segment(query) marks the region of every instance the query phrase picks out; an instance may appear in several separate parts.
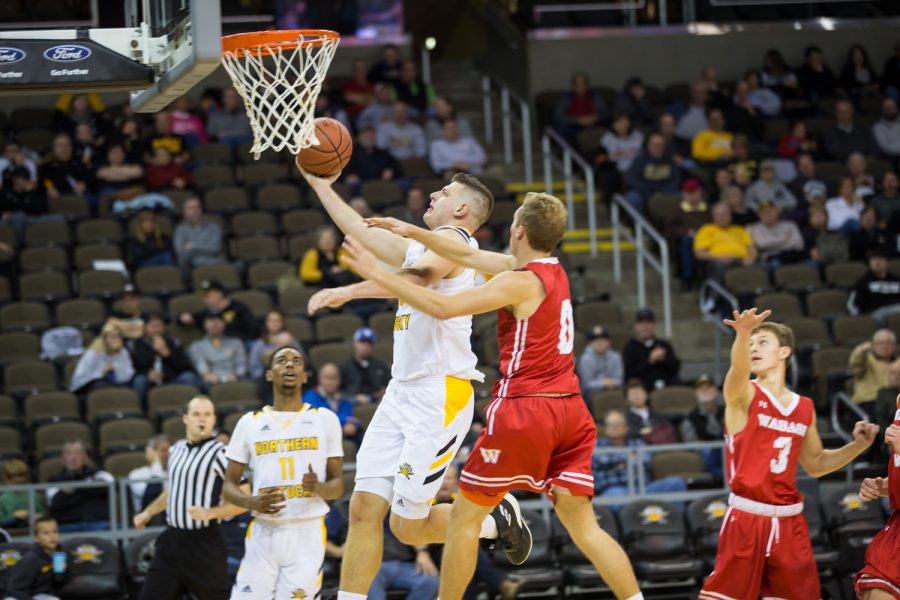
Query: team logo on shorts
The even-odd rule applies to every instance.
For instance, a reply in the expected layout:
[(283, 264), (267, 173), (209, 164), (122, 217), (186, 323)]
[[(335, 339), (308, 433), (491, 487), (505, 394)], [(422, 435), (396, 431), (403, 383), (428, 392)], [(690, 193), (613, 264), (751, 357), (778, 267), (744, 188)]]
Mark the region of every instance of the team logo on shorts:
[(305, 590), (301, 589), (292, 590), (291, 595), (292, 593), (291, 598), (299, 599), (303, 599), (307, 598), (307, 594), (306, 594)]
[(844, 496), (841, 501), (841, 504), (843, 507), (844, 512), (849, 512), (853, 510), (857, 510), (862, 508), (862, 503), (858, 494), (859, 493), (849, 493)]
[(412, 466), (408, 463), (404, 463), (399, 466), (398, 474), (405, 476), (408, 479), (415, 474)]
[(724, 501), (718, 500), (709, 503), (705, 508), (704, 511), (708, 516), (708, 520), (712, 521), (723, 518), (728, 506)]
[(648, 505), (642, 510), (640, 514), (643, 524), (666, 524), (669, 512), (657, 505)]
[(485, 463), (493, 464), (497, 464), (500, 456), (501, 450), (499, 449), (483, 448), (479, 448), (482, 458)]

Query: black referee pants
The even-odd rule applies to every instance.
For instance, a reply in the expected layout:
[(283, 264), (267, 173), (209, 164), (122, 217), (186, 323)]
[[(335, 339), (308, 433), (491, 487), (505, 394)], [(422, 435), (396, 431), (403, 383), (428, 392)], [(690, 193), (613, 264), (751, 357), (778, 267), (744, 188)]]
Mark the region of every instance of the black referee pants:
[(196, 530), (182, 530), (169, 527), (157, 538), (155, 554), (144, 583), (141, 595), (141, 600), (181, 600), (187, 592), (199, 600), (226, 600), (230, 598), (231, 580), (228, 572), (226, 547), (218, 525), (213, 524), (207, 528)]

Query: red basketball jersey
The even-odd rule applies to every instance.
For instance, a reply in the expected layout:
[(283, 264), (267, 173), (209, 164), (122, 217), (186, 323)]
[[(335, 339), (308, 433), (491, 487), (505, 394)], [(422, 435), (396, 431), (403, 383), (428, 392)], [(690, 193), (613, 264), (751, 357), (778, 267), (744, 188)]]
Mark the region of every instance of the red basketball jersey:
[(546, 295), (536, 312), (527, 319), (518, 320), (506, 309), (498, 310), (498, 337), (500, 360), (501, 379), (496, 383), (493, 391), (496, 398), (505, 398), (530, 395), (580, 394), (579, 380), (576, 375), (573, 353), (574, 334), (573, 311), (567, 274), (556, 258), (549, 257), (532, 261), (519, 270), (529, 270), (541, 279)]
[(791, 404), (785, 408), (766, 390), (754, 381), (755, 393), (749, 409), (749, 417), (746, 425), (738, 434), (731, 435), (726, 432), (726, 466), (729, 483), (734, 493), (745, 498), (768, 504), (783, 505), (799, 503), (803, 499), (796, 486), (796, 473), (801, 447), (806, 433), (814, 418), (814, 406), (811, 399), (794, 394)]
[[(888, 471), (889, 495), (890, 505), (892, 510), (900, 510), (900, 456), (896, 453), (892, 452), (889, 460)], [(900, 396), (898, 396), (897, 403), (897, 409), (892, 424), (896, 426), (900, 426)]]

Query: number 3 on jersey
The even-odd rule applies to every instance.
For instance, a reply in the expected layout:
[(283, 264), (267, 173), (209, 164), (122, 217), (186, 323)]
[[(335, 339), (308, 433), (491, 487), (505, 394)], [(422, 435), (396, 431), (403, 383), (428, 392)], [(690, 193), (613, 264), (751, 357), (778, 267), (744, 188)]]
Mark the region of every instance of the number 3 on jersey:
[(564, 355), (568, 354), (572, 354), (574, 345), (574, 327), (573, 310), (571, 300), (567, 298), (561, 303), (559, 343), (557, 347), (560, 354)]
[(776, 439), (773, 445), (774, 449), (780, 449), (777, 458), (770, 460), (770, 471), (774, 474), (779, 474), (786, 471), (788, 464), (788, 459), (792, 446), (792, 438), (784, 436)]

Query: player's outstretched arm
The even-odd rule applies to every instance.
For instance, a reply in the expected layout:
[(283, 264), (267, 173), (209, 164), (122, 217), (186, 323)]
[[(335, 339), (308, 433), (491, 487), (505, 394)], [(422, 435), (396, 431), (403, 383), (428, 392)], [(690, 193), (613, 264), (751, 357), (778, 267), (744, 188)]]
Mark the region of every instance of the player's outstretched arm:
[(542, 292), (542, 284), (534, 275), (524, 272), (504, 272), (493, 278), (485, 285), (452, 295), (446, 295), (427, 288), (416, 286), (397, 274), (389, 272), (380, 267), (373, 255), (352, 238), (346, 238), (344, 245), (350, 255), (349, 261), (359, 275), (375, 282), (385, 289), (390, 291), (418, 310), (442, 320), (459, 316), (486, 313), (503, 307), (520, 304)]
[(397, 235), (418, 241), (437, 254), (459, 265), (490, 275), (515, 269), (515, 260), (512, 256), (473, 248), (458, 238), (450, 238), (420, 227), (392, 218), (372, 218), (364, 219), (364, 223), (369, 227), (387, 230)]
[(317, 195), (329, 215), (342, 232), (346, 235), (351, 235), (355, 237), (381, 260), (390, 265), (399, 268), (403, 264), (409, 241), (383, 230), (371, 229), (364, 224), (361, 216), (352, 208), (333, 190), (332, 185), (338, 176), (324, 178), (318, 177), (300, 169), (305, 179)]
[(751, 372), (750, 338), (753, 330), (763, 322), (771, 313), (770, 309), (758, 315), (756, 307), (748, 310), (733, 312), (733, 319), (724, 319), (723, 322), (735, 330), (735, 338), (731, 350), (731, 363), (723, 384), (724, 397), (727, 406), (746, 410), (753, 397), (753, 388), (749, 380)]
[(821, 439), (818, 433), (814, 414), (811, 424), (803, 440), (799, 461), (804, 470), (814, 477), (820, 477), (843, 467), (872, 445), (875, 440), (880, 426), (862, 421), (855, 423), (852, 441), (840, 448), (834, 449), (824, 449)]

